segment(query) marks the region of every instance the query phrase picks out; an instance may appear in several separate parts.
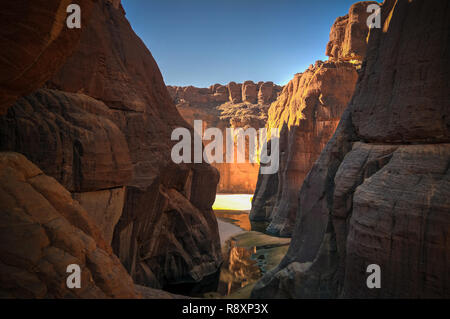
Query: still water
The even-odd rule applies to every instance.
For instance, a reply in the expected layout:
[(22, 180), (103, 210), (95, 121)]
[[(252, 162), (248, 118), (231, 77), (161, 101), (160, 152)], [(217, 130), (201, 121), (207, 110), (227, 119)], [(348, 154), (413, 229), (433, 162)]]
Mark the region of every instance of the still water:
[[(184, 284), (165, 287), (165, 289), (171, 292), (195, 297), (208, 298), (222, 298), (239, 293), (246, 287), (249, 288), (261, 278), (264, 273), (265, 259), (267, 255), (263, 250), (259, 251), (256, 246), (248, 245), (244, 247), (239, 246), (239, 235), (246, 234), (251, 235), (250, 231), (264, 232), (268, 224), (264, 222), (252, 222), (248, 219), (251, 207), (252, 194), (217, 194), (213, 209), (218, 221), (219, 231), (223, 257), (223, 262), (218, 272), (209, 276), (200, 282), (193, 284)], [(243, 298), (248, 298), (248, 293)], [(237, 298), (241, 298), (240, 294)]]
[(221, 221), (234, 225), (245, 231), (257, 231), (264, 232), (267, 226), (267, 222), (250, 222), (249, 215), (251, 208), (251, 203), (253, 196), (252, 194), (217, 194), (213, 207), (214, 212), (219, 221), (219, 231), (222, 231), (223, 236), (228, 237), (226, 227), (221, 227)]
[(212, 297), (221, 297), (228, 296), (260, 279), (263, 274), (259, 265), (261, 261), (262, 256), (258, 255), (257, 247), (239, 247), (232, 236), (243, 232), (254, 231), (264, 232), (267, 226), (267, 222), (250, 222), (249, 215), (251, 207), (252, 194), (217, 194), (215, 202), (213, 206), (214, 212), (218, 220), (224, 261), (221, 267), (218, 286), (216, 291), (209, 294)]

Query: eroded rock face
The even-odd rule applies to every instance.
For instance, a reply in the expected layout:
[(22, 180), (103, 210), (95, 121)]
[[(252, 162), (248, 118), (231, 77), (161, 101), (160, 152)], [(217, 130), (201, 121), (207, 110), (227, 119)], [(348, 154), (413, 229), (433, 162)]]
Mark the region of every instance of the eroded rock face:
[[(48, 86), (72, 92), (82, 92), (105, 103), (114, 113), (113, 120), (124, 134), (128, 145), (133, 169), (133, 178), (126, 186), (124, 208), (114, 232), (112, 244), (114, 250), (137, 284), (159, 287), (172, 283), (198, 281), (216, 271), (221, 261), (217, 223), (211, 210), (218, 178), (216, 170), (208, 165), (174, 165), (170, 157), (170, 151), (173, 143), (170, 139), (172, 130), (177, 127), (188, 127), (173, 104), (158, 67), (151, 54), (134, 32), (126, 19), (122, 8), (100, 2), (92, 9), (97, 19), (92, 19), (83, 34), (78, 49), (50, 82)], [(181, 207), (173, 203), (182, 199), (186, 205)], [(79, 70), (90, 70), (81, 74)], [(159, 234), (164, 230), (164, 236)]]
[(55, 73), (77, 46), (82, 30), (75, 28), (70, 30), (66, 26), (66, 7), (74, 2), (82, 7), (83, 21), (87, 21), (93, 4), (93, 0), (79, 0), (75, 1), (65, 0), (37, 0), (32, 2), (19, 0), (5, 2), (0, 13), (0, 36), (2, 40), (0, 48), (0, 57), (2, 61), (2, 69), (0, 75), (0, 115), (3, 115), (19, 96), (29, 93), (39, 87)]
[[(341, 17), (336, 20), (330, 32), (330, 40), (326, 52), (330, 57), (329, 61), (324, 62), (318, 61), (304, 72), (296, 74), (294, 78), (287, 84), (278, 98), (271, 106), (268, 113), (267, 129), (278, 128), (280, 132), (279, 142), (280, 148), (280, 165), (277, 186), (273, 186), (274, 176), (257, 176), (261, 181), (256, 189), (252, 204), (250, 216), (251, 220), (266, 220), (271, 221), (266, 231), (279, 236), (291, 236), (297, 212), (298, 202), (298, 192), (306, 176), (323, 149), (333, 134), (339, 122), (340, 118), (354, 91), (363, 54), (367, 51), (365, 41), (368, 31), (366, 23), (367, 18), (366, 7), (373, 2), (361, 2), (353, 5), (346, 16)], [(271, 185), (267, 188), (269, 180)]]
[(105, 104), (86, 95), (44, 89), (40, 89), (34, 93), (20, 99), (8, 111), (7, 115), (0, 118), (0, 149), (20, 152), (35, 162), (49, 175), (55, 178), (67, 189), (72, 192), (75, 199), (79, 200), (97, 224), (107, 242), (111, 243), (113, 230), (122, 212), (123, 206), (124, 191), (123, 186), (130, 182), (132, 177), (132, 164), (126, 140), (124, 135), (112, 120), (112, 112)]
[[(2, 212), (0, 216), (2, 228), (0, 235), (0, 297), (5, 298), (133, 298), (140, 296), (136, 292), (131, 278), (116, 256), (112, 252), (111, 247), (104, 242), (99, 230), (86, 212), (78, 202), (72, 199), (71, 194), (53, 178), (46, 175), (22, 155), (17, 153), (0, 152), (0, 208)], [(66, 287), (67, 266), (71, 264), (78, 264), (81, 268), (81, 289), (70, 289)]]
[[(224, 137), (226, 137), (225, 128), (241, 128), (246, 129), (250, 127), (257, 129), (265, 127), (267, 119), (267, 112), (269, 104), (275, 100), (282, 88), (270, 82), (260, 82), (256, 84), (251, 81), (247, 81), (243, 84), (238, 84), (231, 82), (226, 86), (215, 84), (208, 88), (182, 87), (168, 86), (169, 91), (176, 104), (178, 110), (188, 124), (193, 125), (194, 120), (202, 120), (204, 128), (215, 127), (221, 129)], [(259, 165), (255, 163), (248, 163), (248, 153), (246, 163), (211, 163), (221, 173), (217, 191), (224, 193), (253, 193), (256, 187)], [(235, 155), (237, 151), (235, 146)]]
[(235, 82), (231, 82), (226, 86), (228, 87), (229, 95), (229, 100), (233, 103), (238, 103), (242, 102), (242, 84), (236, 84)]
[[(267, 124), (268, 129), (275, 128), (280, 129), (280, 166), (278, 174), (278, 188), (274, 193), (261, 196), (257, 193), (265, 189), (257, 189), (250, 217), (252, 220), (267, 219), (272, 220), (267, 229), (271, 233), (282, 236), (290, 236), (295, 219), (298, 202), (297, 195), (305, 177), (336, 128), (341, 115), (352, 95), (357, 78), (357, 73), (354, 65), (346, 62), (322, 62), (318, 61), (315, 66), (298, 75), (288, 83), (279, 98), (270, 106)], [(260, 179), (270, 179), (269, 176), (260, 175)], [(270, 209), (270, 204), (274, 205), (270, 213), (266, 210)]]
[(326, 49), (326, 55), (332, 59), (349, 61), (352, 60), (361, 61), (365, 55), (367, 47), (367, 36), (369, 30), (366, 23), (368, 18), (374, 11), (367, 12), (368, 6), (372, 4), (380, 4), (374, 1), (361, 1), (363, 2), (358, 2), (351, 6), (348, 14), (337, 18), (330, 31), (330, 39)]
[(113, 249), (137, 284), (161, 287), (168, 283), (193, 282), (215, 272), (221, 261), (217, 222), (211, 210), (219, 177), (217, 171), (209, 165), (175, 165), (169, 157), (173, 143), (170, 139), (172, 130), (177, 127), (189, 127), (179, 114), (171, 99), (158, 68), (149, 51), (131, 29), (119, 1), (97, 1), (92, 8), (93, 19), (86, 21), (78, 48), (58, 72), (46, 85), (48, 89), (41, 89), (20, 99), (1, 120), (1, 149), (14, 150), (26, 154), (49, 175), (61, 182), (85, 208), (99, 226), (108, 243), (112, 239)]
[(101, 190), (90, 192), (72, 193), (72, 197), (80, 203), (93, 219), (102, 232), (103, 238), (110, 244), (111, 244), (115, 227), (122, 213), (125, 197), (125, 187), (118, 187), (109, 189)]
[(211, 85), (209, 88), (199, 88), (191, 86), (184, 87), (168, 86), (169, 92), (177, 105), (184, 105), (192, 107), (197, 107), (201, 106), (214, 108), (212, 107), (228, 102), (232, 104), (238, 104), (244, 102), (251, 104), (269, 105), (271, 102), (275, 101), (282, 89), (283, 88), (271, 82), (260, 82), (256, 84), (252, 81), (246, 81), (242, 84), (238, 84), (234, 82), (231, 82), (225, 86), (218, 84)]
[(258, 92), (257, 91), (257, 85), (252, 81), (245, 81), (242, 86), (242, 98), (243, 102), (248, 102), (253, 104), (257, 103)]
[(34, 93), (19, 99), (13, 107), (9, 109), (7, 115), (0, 118), (0, 150), (11, 150), (22, 153), (35, 163), (39, 164), (46, 174), (55, 178), (66, 188), (72, 192), (86, 192), (109, 188), (120, 187), (129, 183), (132, 177), (132, 164), (126, 139), (123, 133), (113, 121), (114, 114), (105, 104), (86, 95), (45, 89), (40, 89)]
[[(340, 125), (306, 178), (300, 191), (299, 208), (291, 245), (285, 258), (276, 269), (269, 273), (255, 286), (253, 297), (333, 297), (356, 298), (378, 297), (389, 298), (433, 298), (450, 296), (449, 252), (450, 206), (450, 155), (449, 126), (445, 124), (449, 116), (449, 90), (442, 90), (448, 81), (438, 83), (435, 79), (448, 79), (449, 53), (448, 49), (449, 9), (447, 1), (426, 2), (422, 1), (385, 1), (382, 8), (382, 30), (371, 30), (365, 64), (353, 98), (342, 118)], [(368, 289), (366, 282), (368, 274), (366, 270), (371, 263), (381, 266), (381, 289)], [(416, 112), (403, 112), (403, 120), (392, 120), (397, 114), (410, 107)], [(419, 125), (416, 118), (422, 111), (427, 114)], [(296, 286), (291, 285), (292, 278), (299, 278), (303, 284)], [(406, 88), (417, 88), (406, 95)], [(409, 68), (404, 67), (404, 61), (408, 61)], [(413, 101), (422, 101), (421, 107)]]

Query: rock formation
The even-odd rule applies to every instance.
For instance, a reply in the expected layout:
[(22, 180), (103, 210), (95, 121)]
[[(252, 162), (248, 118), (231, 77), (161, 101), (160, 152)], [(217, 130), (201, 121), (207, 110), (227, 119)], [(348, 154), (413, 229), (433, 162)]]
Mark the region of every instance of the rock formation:
[[(356, 298), (450, 298), (450, 215), (450, 92), (448, 84), (450, 59), (449, 51), (450, 7), (447, 1), (400, 1), (386, 0), (382, 6), (381, 29), (371, 29), (366, 56), (355, 93), (334, 135), (307, 176), (301, 189), (296, 223), (289, 251), (278, 267), (269, 273), (255, 286), (252, 297), (299, 298), (333, 297)], [(369, 275), (366, 271), (369, 264), (378, 264), (381, 270), (381, 288), (369, 289), (365, 281)]]
[(92, 216), (110, 245), (113, 230), (122, 212), (125, 189), (122, 187), (131, 181), (132, 175), (132, 165), (127, 143), (124, 135), (112, 120), (113, 113), (104, 103), (82, 94), (77, 94), (45, 89), (41, 89), (31, 94), (19, 99), (9, 111), (8, 115), (0, 118), (0, 150), (13, 150), (23, 154), (34, 163), (38, 163), (41, 169), (58, 180), (83, 206)]
[[(110, 246), (104, 242), (100, 232), (87, 213), (55, 179), (46, 175), (22, 155), (17, 153), (0, 152), (0, 223), (2, 227), (0, 234), (0, 298), (136, 298), (139, 294), (135, 292), (132, 279), (112, 251)], [(81, 289), (70, 289), (66, 287), (67, 266), (71, 264), (78, 264), (81, 269)]]
[(269, 105), (271, 102), (275, 101), (281, 91), (282, 87), (276, 85), (272, 82), (259, 82), (256, 84), (252, 81), (246, 81), (242, 84), (238, 84), (234, 82), (231, 82), (225, 86), (220, 84), (216, 84), (212, 85), (208, 88), (199, 88), (191, 86), (184, 87), (172, 86), (168, 86), (168, 89), (177, 106), (188, 106), (194, 108), (202, 107), (211, 109), (221, 104), (228, 102), (231, 104), (238, 104), (244, 102), (251, 104)]
[[(191, 86), (185, 87), (167, 86), (180, 114), (192, 126), (194, 120), (202, 120), (205, 127), (216, 127), (221, 129), (225, 138), (225, 128), (242, 128), (246, 129), (250, 127), (257, 129), (265, 127), (267, 119), (267, 109), (271, 102), (275, 101), (282, 88), (272, 82), (257, 82), (247, 81), (242, 84), (231, 82), (225, 86), (216, 83), (208, 88), (198, 88)], [(256, 186), (259, 167), (257, 163), (211, 163), (221, 173), (217, 191), (223, 193), (253, 193)]]
[(365, 55), (367, 47), (367, 37), (368, 33), (367, 20), (369, 16), (373, 12), (367, 12), (368, 6), (372, 4), (379, 4), (375, 1), (361, 1), (363, 2), (358, 2), (351, 6), (347, 15), (337, 18), (332, 27), (330, 33), (330, 40), (327, 45), (326, 51), (326, 55), (333, 59), (349, 61), (362, 61)]
[[(168, 283), (195, 282), (216, 271), (221, 261), (217, 223), (211, 209), (215, 196), (215, 188), (218, 181), (218, 173), (207, 164), (189, 165), (174, 165), (170, 158), (171, 133), (174, 128), (187, 126), (172, 102), (157, 65), (146, 47), (133, 31), (125, 17), (121, 5), (117, 8), (101, 2), (92, 9), (97, 19), (92, 19), (82, 35), (78, 49), (47, 85), (70, 92), (82, 92), (105, 103), (114, 112), (114, 121), (124, 134), (127, 141), (133, 168), (133, 180), (127, 184), (123, 210), (115, 231), (112, 243), (114, 250), (138, 284), (161, 287)], [(79, 70), (90, 70), (81, 74)]]
[[(200, 281), (204, 277), (216, 272), (221, 262), (220, 246), (217, 223), (211, 209), (219, 177), (217, 171), (207, 164), (192, 164), (175, 165), (170, 158), (172, 130), (177, 127), (189, 127), (179, 114), (168, 92), (156, 63), (148, 50), (129, 25), (119, 1), (96, 1), (90, 9), (95, 19), (85, 20), (79, 44), (71, 56), (44, 87), (19, 99), (0, 120), (0, 150), (16, 151), (25, 154), (48, 175), (54, 178), (70, 191), (72, 197), (85, 209), (107, 243), (111, 242), (113, 250), (137, 284), (155, 287), (163, 287), (168, 284)], [(40, 82), (36, 81), (34, 89), (39, 88)]]
[(93, 4), (93, 0), (80, 0), (76, 1), (64, 0), (35, 0), (32, 5), (26, 1), (17, 1), (8, 1), (2, 4), (0, 15), (1, 26), (0, 31), (1, 44), (0, 49), (0, 57), (2, 61), (2, 67), (0, 75), (0, 115), (3, 115), (19, 96), (30, 92), (41, 85), (54, 74), (76, 47), (81, 34), (81, 29), (66, 29), (67, 6), (72, 3), (78, 3), (83, 9), (83, 21), (87, 21)]
[(341, 116), (353, 93), (357, 79), (357, 71), (361, 62), (361, 56), (365, 51), (364, 45), (368, 30), (366, 23), (367, 17), (366, 6), (374, 2), (361, 2), (352, 5), (347, 16), (338, 18), (331, 29), (327, 53), (331, 57), (327, 62), (318, 61), (304, 72), (296, 74), (294, 78), (287, 84), (278, 98), (271, 106), (268, 113), (267, 129), (278, 128), (280, 132), (280, 166), (277, 177), (270, 175), (259, 175), (250, 217), (253, 220), (266, 220), (270, 221), (267, 232), (280, 236), (289, 237), (293, 230), (298, 204), (298, 192), (307, 174), (336, 129)]

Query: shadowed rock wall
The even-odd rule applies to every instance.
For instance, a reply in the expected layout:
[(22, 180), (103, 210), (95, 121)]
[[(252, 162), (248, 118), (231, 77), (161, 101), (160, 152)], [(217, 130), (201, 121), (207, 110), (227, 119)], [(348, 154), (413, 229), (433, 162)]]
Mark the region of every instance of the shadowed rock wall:
[[(449, 53), (450, 7), (448, 1), (385, 1), (382, 7), (382, 28), (371, 30), (366, 57), (354, 96), (343, 116), (336, 132), (309, 173), (301, 188), (296, 222), (289, 251), (278, 267), (266, 275), (255, 287), (252, 297), (300, 298), (333, 297), (356, 298), (448, 298), (450, 294), (450, 244), (449, 240), (450, 220), (450, 126)], [(365, 271), (370, 263), (381, 266), (381, 289), (369, 289), (365, 283), (369, 274)]]

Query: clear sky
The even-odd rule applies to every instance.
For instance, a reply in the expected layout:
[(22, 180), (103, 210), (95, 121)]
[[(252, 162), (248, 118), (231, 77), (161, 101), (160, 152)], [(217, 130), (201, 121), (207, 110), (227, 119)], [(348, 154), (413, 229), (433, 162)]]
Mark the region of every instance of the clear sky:
[(271, 81), (284, 86), (297, 72), (301, 72), (317, 60), (326, 59), (325, 50), (329, 37), (330, 28), (337, 17), (347, 14), (349, 7), (357, 0), (315, 0), (311, 1), (299, 0), (122, 0), (126, 15), (134, 30), (151, 51), (158, 64), (167, 85), (207, 87), (215, 83), (225, 84), (231, 81), (242, 82), (246, 80), (261, 81)]

